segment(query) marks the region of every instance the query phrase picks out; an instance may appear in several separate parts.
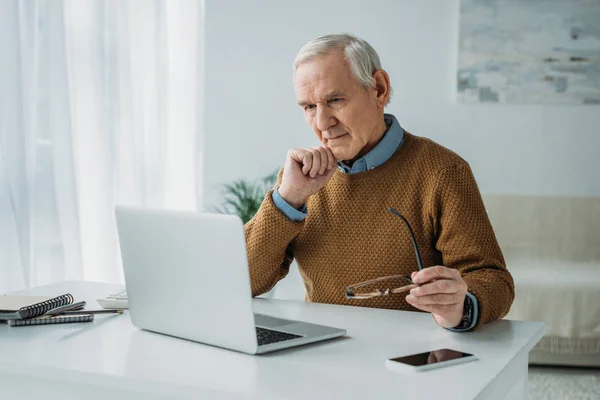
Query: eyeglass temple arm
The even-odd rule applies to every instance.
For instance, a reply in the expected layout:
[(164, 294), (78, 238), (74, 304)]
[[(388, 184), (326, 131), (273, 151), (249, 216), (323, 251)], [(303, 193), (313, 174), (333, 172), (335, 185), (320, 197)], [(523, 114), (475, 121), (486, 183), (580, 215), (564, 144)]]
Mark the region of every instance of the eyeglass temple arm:
[(402, 278), (408, 280), (412, 285), (412, 281), (409, 276), (391, 275), (393, 276), (387, 276), (374, 279), (358, 283), (347, 287), (349, 289), (354, 289), (358, 288), (375, 283), (377, 283), (383, 281)]
[[(374, 279), (358, 283), (347, 287), (346, 290), (346, 296), (349, 298), (367, 298), (384, 295), (387, 295), (391, 293), (399, 293), (406, 292), (419, 285), (411, 282), (413, 281), (407, 276), (400, 276), (396, 275), (394, 276), (388, 276)], [(403, 278), (407, 280), (412, 283), (398, 288), (382, 290), (377, 290), (366, 293), (362, 293), (358, 295), (354, 293), (356, 289), (368, 285), (382, 281), (388, 280), (394, 278)]]
[(388, 207), (388, 211), (397, 216), (402, 220), (408, 229), (410, 234), (414, 249), (418, 265), (418, 270), (422, 270), (423, 268), (421, 257), (415, 237), (411, 227), (407, 220), (398, 211), (391, 207)]

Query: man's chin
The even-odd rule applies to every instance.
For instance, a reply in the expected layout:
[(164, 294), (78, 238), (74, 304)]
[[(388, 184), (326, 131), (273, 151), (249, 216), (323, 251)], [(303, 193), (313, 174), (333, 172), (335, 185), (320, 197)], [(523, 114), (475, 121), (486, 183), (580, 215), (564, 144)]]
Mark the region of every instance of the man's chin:
[(356, 158), (356, 156), (346, 152), (346, 153), (335, 154), (335, 152), (332, 152), (335, 157), (336, 161), (340, 162), (341, 161), (347, 164)]
[(349, 152), (345, 149), (342, 149), (330, 148), (337, 162), (349, 160), (355, 157), (354, 153)]

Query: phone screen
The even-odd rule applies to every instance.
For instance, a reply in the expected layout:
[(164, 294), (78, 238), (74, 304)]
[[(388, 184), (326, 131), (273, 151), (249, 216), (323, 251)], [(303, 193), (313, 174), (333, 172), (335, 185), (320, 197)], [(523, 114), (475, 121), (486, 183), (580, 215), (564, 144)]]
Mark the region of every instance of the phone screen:
[(405, 356), (391, 359), (391, 361), (407, 364), (413, 366), (420, 366), (438, 363), (446, 361), (468, 357), (472, 357), (472, 354), (457, 351), (449, 349), (440, 349), (434, 351)]

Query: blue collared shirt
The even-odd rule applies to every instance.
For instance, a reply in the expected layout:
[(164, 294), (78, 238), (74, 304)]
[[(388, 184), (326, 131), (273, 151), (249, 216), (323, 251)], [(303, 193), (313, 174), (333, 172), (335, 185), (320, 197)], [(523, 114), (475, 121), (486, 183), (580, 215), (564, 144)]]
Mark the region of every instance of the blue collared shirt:
[[(395, 117), (390, 114), (384, 114), (384, 119), (388, 129), (378, 144), (364, 156), (355, 161), (350, 167), (342, 161), (338, 161), (338, 168), (341, 172), (351, 174), (360, 173), (377, 167), (389, 160), (401, 145), (404, 138), (404, 131)], [(275, 204), (287, 217), (294, 221), (302, 221), (308, 215), (308, 210), (305, 203), (300, 209), (296, 209), (284, 200), (276, 189), (273, 193), (272, 197)], [(478, 319), (478, 302), (475, 296), (468, 292), (467, 295), (473, 301), (473, 316), (471, 324), (466, 328), (460, 330), (456, 329), (449, 329), (456, 331), (466, 331), (472, 329), (475, 325)]]

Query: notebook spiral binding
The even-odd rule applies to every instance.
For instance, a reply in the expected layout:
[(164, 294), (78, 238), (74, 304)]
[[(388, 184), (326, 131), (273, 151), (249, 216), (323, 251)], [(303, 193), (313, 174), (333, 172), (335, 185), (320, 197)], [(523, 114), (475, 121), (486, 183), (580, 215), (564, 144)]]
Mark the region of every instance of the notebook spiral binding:
[(47, 312), (55, 308), (73, 303), (74, 297), (70, 294), (65, 294), (55, 298), (42, 302), (26, 307), (20, 310), (20, 314), (23, 319), (26, 319), (45, 314)]
[(89, 314), (85, 315), (56, 316), (48, 317), (43, 316), (35, 318), (18, 320), (7, 320), (9, 326), (26, 326), (35, 325), (58, 324), (67, 323), (86, 322), (90, 322), (94, 320), (94, 315)]

